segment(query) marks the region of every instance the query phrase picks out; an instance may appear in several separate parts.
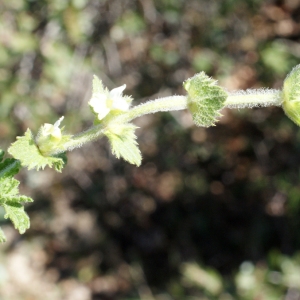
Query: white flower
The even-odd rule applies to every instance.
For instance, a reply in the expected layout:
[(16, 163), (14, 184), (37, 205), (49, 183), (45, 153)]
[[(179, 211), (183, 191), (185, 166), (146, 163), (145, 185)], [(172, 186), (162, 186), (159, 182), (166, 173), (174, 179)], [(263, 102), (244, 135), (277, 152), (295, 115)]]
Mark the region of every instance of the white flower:
[(59, 120), (54, 123), (54, 125), (47, 123), (46, 123), (42, 126), (41, 127), (38, 133), (36, 140), (37, 144), (40, 145), (44, 142), (49, 140), (49, 137), (54, 143), (54, 141), (58, 142), (61, 138), (62, 137), (61, 130), (59, 127), (61, 123), (64, 118), (64, 116), (62, 116)]
[(58, 140), (61, 139), (61, 129), (59, 127), (64, 118), (64, 116), (62, 116), (59, 120), (54, 123), (54, 125), (46, 123), (45, 125), (44, 123), (44, 127), (45, 133), (46, 135), (50, 135), (54, 138)]
[(98, 90), (93, 92), (92, 98), (89, 102), (89, 104), (93, 111), (98, 114), (98, 119), (101, 120), (107, 116), (111, 110), (113, 110), (128, 111), (128, 110), (130, 106), (130, 102), (131, 98), (127, 96), (124, 97), (122, 94), (124, 90), (127, 86), (125, 84), (117, 88), (115, 88), (110, 91), (102, 89), (101, 91)]

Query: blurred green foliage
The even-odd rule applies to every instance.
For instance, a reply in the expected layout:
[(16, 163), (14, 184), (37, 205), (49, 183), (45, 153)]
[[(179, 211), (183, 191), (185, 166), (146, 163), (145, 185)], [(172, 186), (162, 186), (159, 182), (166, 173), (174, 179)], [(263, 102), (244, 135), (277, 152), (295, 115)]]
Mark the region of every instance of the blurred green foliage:
[[(223, 112), (224, 116), (216, 127), (206, 129), (193, 127), (189, 113), (160, 114), (139, 119), (135, 122), (141, 129), (137, 133), (143, 156), (142, 166), (138, 169), (110, 156), (106, 139), (69, 153), (67, 167), (62, 175), (56, 175), (49, 169), (40, 174), (33, 171), (20, 173), (23, 192), (36, 200), (28, 209), (32, 222), (31, 230), (23, 236), (16, 235), (2, 217), (1, 224), (8, 238), (2, 252), (0, 279), (0, 299), (72, 299), (72, 291), (85, 291), (81, 299), (297, 299), (300, 293), (299, 264), (300, 235), (299, 130), (277, 107)], [(53, 123), (62, 115), (66, 115), (64, 123), (67, 132), (77, 133), (91, 125), (92, 119), (87, 103), (91, 94), (92, 75), (96, 73), (110, 89), (127, 83), (126, 94), (134, 95), (135, 103), (156, 95), (183, 94), (182, 81), (203, 70), (229, 90), (263, 87), (280, 88), (286, 73), (299, 62), (299, 4), (294, 1), (205, 1), (149, 0), (145, 1), (97, 0), (3, 0), (0, 4), (0, 147), (4, 149), (29, 127), (35, 133), (42, 123)], [(22, 254), (23, 260), (17, 260), (20, 269), (24, 260), (35, 261), (21, 273), (36, 272), (37, 286), (28, 283), (11, 272), (10, 264)]]

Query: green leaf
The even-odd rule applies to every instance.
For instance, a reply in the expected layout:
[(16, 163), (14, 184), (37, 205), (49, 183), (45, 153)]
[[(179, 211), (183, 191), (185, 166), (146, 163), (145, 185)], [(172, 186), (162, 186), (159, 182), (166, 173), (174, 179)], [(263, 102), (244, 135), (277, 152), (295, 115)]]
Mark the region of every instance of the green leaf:
[[(19, 172), (20, 168), (20, 162), (17, 160), (11, 158), (7, 159), (0, 163), (0, 205), (2, 205), (6, 211), (5, 218), (10, 218), (13, 223), (15, 228), (22, 234), (29, 228), (30, 224), (29, 218), (25, 212), (22, 203), (28, 202), (32, 202), (33, 200), (27, 196), (19, 195), (19, 181), (12, 177)], [(3, 232), (0, 228), (0, 242), (4, 242), (6, 240)]]
[(228, 95), (222, 88), (218, 86), (216, 81), (209, 77), (203, 72), (201, 72), (190, 78), (183, 83), (184, 87), (188, 93), (188, 107), (192, 115), (194, 123), (198, 126), (208, 127), (215, 125), (217, 118), (221, 116), (220, 111), (224, 106), (225, 101)]
[(5, 234), (4, 233), (2, 229), (0, 227), (0, 243), (4, 243), (6, 240)]
[[(8, 178), (1, 177), (0, 180), (0, 188), (1, 186), (0, 196), (8, 197), (11, 195), (17, 195), (19, 190), (18, 191), (19, 181), (11, 177), (6, 177)], [(0, 198), (0, 202), (1, 204), (1, 200)]]
[(94, 74), (93, 79), (92, 86), (93, 96), (97, 96), (108, 92), (108, 90), (104, 88), (104, 87), (101, 80), (95, 75)]
[(8, 217), (13, 223), (15, 228), (22, 234), (30, 227), (30, 221), (28, 216), (24, 210), (24, 208), (22, 204), (18, 203), (19, 199), (16, 197), (11, 201), (7, 201), (7, 202), (3, 204), (3, 206), (6, 211), (6, 213), (4, 217), (7, 219)]
[(43, 156), (39, 150), (36, 144), (33, 135), (29, 129), (25, 132), (25, 136), (17, 137), (17, 141), (12, 144), (8, 150), (8, 151), (13, 157), (21, 161), (22, 166), (28, 167), (28, 169), (43, 169), (47, 166), (52, 167), (57, 171), (60, 172), (64, 166), (64, 162), (62, 158), (53, 156)]
[(21, 167), (21, 165), (19, 161), (15, 159), (11, 158), (7, 158), (9, 159), (6, 159), (2, 162), (0, 162), (0, 178), (10, 178), (17, 174), (19, 171)]
[(137, 127), (132, 124), (115, 124), (108, 129), (105, 133), (109, 140), (112, 149), (112, 153), (118, 158), (122, 157), (122, 158), (130, 163), (135, 165), (140, 166), (142, 158), (141, 153), (137, 145), (136, 136), (134, 132)]
[(0, 150), (0, 163), (3, 159), (4, 155), (5, 152), (1, 149)]

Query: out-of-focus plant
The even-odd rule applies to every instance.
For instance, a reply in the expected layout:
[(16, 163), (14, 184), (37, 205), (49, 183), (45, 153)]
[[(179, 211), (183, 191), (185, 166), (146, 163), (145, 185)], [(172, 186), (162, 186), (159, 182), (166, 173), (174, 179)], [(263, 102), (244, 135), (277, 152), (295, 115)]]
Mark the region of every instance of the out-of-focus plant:
[[(113, 89), (109, 91), (95, 75), (93, 82), (93, 92), (89, 104), (94, 116), (94, 126), (83, 132), (75, 135), (67, 134), (61, 124), (63, 116), (54, 124), (43, 124), (35, 136), (29, 129), (10, 146), (7, 152), (14, 157), (4, 160), (0, 165), (0, 193), (1, 204), (6, 211), (5, 218), (10, 218), (21, 234), (29, 227), (29, 218), (24, 211), (23, 202), (32, 202), (31, 198), (19, 195), (18, 188), (19, 183), (13, 176), (19, 172), (20, 166), (38, 170), (43, 169), (47, 166), (52, 167), (60, 173), (66, 162), (65, 153), (104, 136), (108, 138), (114, 155), (138, 166), (141, 164), (142, 157), (136, 139), (135, 132), (136, 126), (130, 122), (136, 118), (148, 114), (163, 111), (171, 111), (187, 109), (191, 112), (194, 123), (198, 126), (207, 127), (214, 126), (221, 114), (220, 110), (225, 107), (236, 108), (263, 106), (282, 106), (285, 112), (296, 124), (300, 126), (300, 96), (299, 92), (300, 66), (299, 64), (286, 77), (282, 90), (264, 89), (255, 89), (230, 93), (217, 85), (217, 82), (202, 72), (186, 80), (183, 84), (188, 96), (172, 96), (150, 101), (140, 105), (131, 107), (132, 98), (123, 94), (126, 85)], [(5, 241), (4, 232), (0, 231), (0, 241)], [(2, 150), (1, 161), (4, 154)]]
[[(201, 299), (260, 299), (266, 300), (273, 299), (278, 299), (285, 294), (287, 298), (293, 295), (299, 295), (298, 286), (299, 288), (299, 272), (300, 268), (299, 261), (299, 253), (291, 257), (283, 255), (276, 251), (272, 251), (269, 256), (266, 262), (261, 262), (255, 263), (248, 261), (244, 261), (239, 267), (234, 277), (230, 278), (222, 277), (219, 273), (214, 270), (194, 262), (190, 262), (182, 265), (181, 272), (181, 285), (187, 288), (191, 288), (196, 287), (201, 294)], [(229, 281), (234, 281), (235, 291), (228, 289)]]

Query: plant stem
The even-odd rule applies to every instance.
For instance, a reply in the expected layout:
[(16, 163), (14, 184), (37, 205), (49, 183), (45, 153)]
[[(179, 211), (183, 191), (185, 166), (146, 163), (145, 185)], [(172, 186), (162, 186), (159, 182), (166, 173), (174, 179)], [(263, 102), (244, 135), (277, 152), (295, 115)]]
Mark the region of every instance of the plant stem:
[(147, 102), (134, 107), (125, 114), (123, 114), (117, 117), (112, 121), (114, 122), (121, 123), (125, 123), (130, 121), (136, 118), (146, 114), (149, 114), (161, 111), (173, 111), (182, 110), (187, 108), (187, 97), (185, 96), (168, 96), (170, 97), (159, 98), (161, 99), (147, 101)]
[(52, 153), (47, 153), (47, 155), (52, 155), (75, 149), (80, 147), (84, 144), (95, 140), (103, 136), (106, 129), (108, 127), (112, 124), (116, 124), (117, 123), (122, 124), (127, 123), (132, 120), (143, 115), (153, 113), (160, 111), (171, 111), (182, 110), (187, 108), (187, 96), (170, 96), (155, 100), (147, 101), (147, 102), (134, 107), (127, 112), (112, 119), (106, 124), (102, 124), (96, 125), (87, 130), (83, 132), (73, 136), (71, 140), (65, 143), (58, 148), (55, 148)]
[(81, 147), (82, 145), (95, 140), (103, 136), (105, 127), (103, 124), (98, 124), (100, 125), (95, 125), (85, 131), (82, 132), (73, 136), (71, 140), (65, 143), (58, 148), (58, 147), (54, 149), (53, 153), (47, 155), (52, 155), (64, 152), (73, 150), (73, 149)]
[[(128, 111), (111, 119), (109, 122), (102, 124), (96, 125), (85, 131), (72, 137), (72, 139), (54, 150), (56, 153), (49, 153), (52, 155), (60, 153), (69, 150), (69, 151), (79, 147), (86, 143), (97, 139), (103, 136), (106, 129), (113, 124), (122, 124), (127, 123), (138, 117), (149, 114), (161, 111), (173, 111), (187, 109), (187, 96), (170, 96), (155, 100), (151, 100), (134, 107)], [(232, 93), (229, 93), (224, 106), (231, 108), (239, 108), (263, 106), (280, 106), (282, 101), (281, 92), (282, 91), (270, 89), (256, 89), (252, 90), (240, 91)]]
[(281, 96), (282, 92), (280, 90), (270, 89), (247, 89), (249, 90), (233, 92), (229, 94), (225, 102), (225, 106), (232, 108), (246, 108), (259, 107), (276, 106), (280, 106), (282, 102), (282, 98)]

